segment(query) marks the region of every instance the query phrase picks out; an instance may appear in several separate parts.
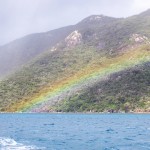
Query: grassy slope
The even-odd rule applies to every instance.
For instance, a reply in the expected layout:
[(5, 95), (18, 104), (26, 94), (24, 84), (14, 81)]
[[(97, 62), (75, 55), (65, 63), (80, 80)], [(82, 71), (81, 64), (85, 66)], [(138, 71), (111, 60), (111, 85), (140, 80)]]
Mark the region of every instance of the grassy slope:
[(137, 66), (111, 75), (107, 80), (97, 83), (93, 86), (82, 92), (61, 102), (60, 103), (55, 109), (55, 111), (74, 112), (78, 112), (89, 111), (98, 112), (109, 111), (111, 112), (116, 111), (114, 112), (123, 111), (136, 111), (138, 108), (144, 111), (150, 111), (150, 103), (149, 105), (150, 97), (150, 62), (142, 65), (137, 65)]
[[(65, 84), (69, 84), (73, 80), (77, 81), (87, 76), (91, 75), (95, 72), (99, 71), (102, 72), (106, 72), (106, 76), (115, 71), (117, 71), (117, 67), (126, 68), (137, 62), (140, 63), (140, 59), (146, 61), (146, 56), (149, 56), (149, 46), (141, 46), (141, 48), (132, 49), (132, 50), (124, 54), (110, 59), (110, 58), (103, 57), (95, 50), (91, 48), (88, 49), (87, 46), (85, 49), (81, 48), (81, 47), (73, 51), (62, 51), (59, 53), (53, 54), (50, 62), (48, 61), (50, 64), (43, 67), (46, 62), (41, 64), (41, 59), (37, 60), (36, 64), (31, 64), (32, 68), (32, 72), (25, 69), (21, 72), (19, 74), (15, 74), (14, 77), (9, 79), (9, 84), (2, 84), (5, 94), (2, 93), (3, 98), (5, 100), (6, 104), (2, 102), (2, 110), (5, 106), (6, 111), (15, 111), (19, 109), (28, 103), (35, 103), (36, 101), (32, 101), (37, 97), (41, 96), (49, 92), (61, 87)], [(63, 61), (63, 63), (54, 60), (59, 56), (59, 61)], [(8, 99), (9, 97), (14, 98), (12, 102), (12, 99)], [(132, 60), (128, 61), (131, 56)], [(47, 58), (48, 55), (43, 55)], [(55, 66), (57, 69), (52, 68)], [(9, 85), (8, 89), (5, 88)], [(17, 90), (21, 88), (23, 90)], [(68, 57), (68, 55), (71, 56), (73, 57)], [(7, 81), (3, 83), (8, 83)], [(12, 106), (14, 102), (15, 105)], [(14, 95), (12, 94), (17, 93)], [(17, 106), (16, 102), (18, 103)], [(42, 75), (39, 74), (42, 73)]]
[(79, 47), (74, 50), (69, 51), (71, 50), (57, 51), (52, 53), (47, 52), (40, 57), (43, 59), (38, 59), (30, 63), (28, 68), (28, 66), (23, 68), (20, 72), (15, 73), (14, 75), (0, 83), (0, 105), (2, 109), (9, 107), (14, 103), (21, 101), (24, 97), (24, 99), (29, 99), (34, 95), (38, 94), (42, 89), (46, 87), (50, 87), (57, 82), (61, 80), (65, 79), (72, 75), (76, 72), (83, 68), (94, 59), (99, 55), (93, 48), (88, 49), (88, 48)]

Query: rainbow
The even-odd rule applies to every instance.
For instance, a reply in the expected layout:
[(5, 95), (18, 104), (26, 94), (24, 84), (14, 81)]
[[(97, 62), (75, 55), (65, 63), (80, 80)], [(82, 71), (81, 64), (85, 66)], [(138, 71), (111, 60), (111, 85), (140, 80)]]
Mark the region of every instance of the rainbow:
[(147, 49), (145, 45), (138, 48), (133, 49), (133, 48), (127, 51), (123, 54), (119, 56), (114, 57), (110, 59), (108, 58), (102, 58), (99, 60), (95, 60), (92, 62), (87, 66), (73, 75), (68, 78), (62, 80), (56, 81), (55, 82), (52, 86), (48, 86), (42, 89), (39, 93), (34, 95), (28, 99), (24, 99), (19, 103), (13, 105), (8, 111), (25, 112), (40, 112), (47, 111), (51, 108), (48, 107), (53, 105), (59, 101), (66, 98), (67, 97), (75, 94), (100, 81), (105, 80), (112, 74), (135, 66), (136, 65), (144, 63), (149, 61), (150, 59), (150, 53)]

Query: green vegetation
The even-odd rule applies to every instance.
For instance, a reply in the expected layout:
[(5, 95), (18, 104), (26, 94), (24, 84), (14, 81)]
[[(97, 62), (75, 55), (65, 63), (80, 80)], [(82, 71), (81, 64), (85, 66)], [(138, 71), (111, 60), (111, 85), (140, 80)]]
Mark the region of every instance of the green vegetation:
[(3, 80), (0, 84), (0, 109), (4, 110), (5, 109), (9, 108), (13, 104), (20, 101), (24, 98), (28, 99), (29, 98), (33, 95), (38, 93), (43, 88), (51, 86), (55, 81), (59, 82), (59, 81), (71, 76), (72, 75), (88, 65), (89, 64), (95, 59), (102, 56), (101, 55), (101, 54), (97, 52), (94, 48), (90, 47), (79, 46), (79, 47), (71, 50), (67, 49), (63, 50), (59, 50), (54, 52), (46, 52), (37, 58), (35, 59), (29, 64), (25, 66), (19, 71), (10, 76), (8, 79)]
[(129, 111), (133, 111), (138, 108), (145, 110), (150, 111), (150, 109), (147, 103), (150, 99), (150, 63), (146, 63), (146, 64), (139, 66), (111, 75), (107, 80), (97, 83), (93, 86), (85, 91), (82, 91), (81, 93), (69, 98), (62, 101), (55, 108), (56, 111), (71, 112), (85, 112), (89, 111), (98, 112), (108, 111), (113, 112), (123, 111), (127, 112)]

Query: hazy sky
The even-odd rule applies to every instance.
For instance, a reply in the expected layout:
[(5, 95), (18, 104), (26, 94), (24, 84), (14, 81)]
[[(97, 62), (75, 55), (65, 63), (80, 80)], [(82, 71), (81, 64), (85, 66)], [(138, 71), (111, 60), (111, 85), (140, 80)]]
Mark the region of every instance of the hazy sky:
[(125, 17), (137, 14), (150, 8), (150, 0), (0, 0), (0, 45), (4, 44), (10, 41), (28, 34), (38, 32), (43, 32), (58, 28), (64, 26), (75, 24), (84, 18), (90, 15), (95, 14), (102, 14), (115, 17)]

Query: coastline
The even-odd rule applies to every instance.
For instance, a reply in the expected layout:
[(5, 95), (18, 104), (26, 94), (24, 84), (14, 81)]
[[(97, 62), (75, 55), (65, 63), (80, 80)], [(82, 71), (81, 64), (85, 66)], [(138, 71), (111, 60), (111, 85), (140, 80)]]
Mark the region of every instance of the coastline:
[(88, 115), (93, 114), (150, 114), (150, 112), (148, 111), (133, 111), (131, 112), (0, 112), (0, 114), (90, 114)]

